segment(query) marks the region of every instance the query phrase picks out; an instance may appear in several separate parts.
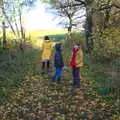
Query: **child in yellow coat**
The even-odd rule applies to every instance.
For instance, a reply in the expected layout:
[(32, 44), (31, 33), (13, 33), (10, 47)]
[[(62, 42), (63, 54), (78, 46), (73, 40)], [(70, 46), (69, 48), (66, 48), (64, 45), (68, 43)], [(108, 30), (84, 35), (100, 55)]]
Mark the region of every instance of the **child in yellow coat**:
[(41, 60), (42, 64), (42, 74), (46, 73), (45, 72), (45, 68), (47, 68), (47, 72), (49, 72), (50, 68), (50, 60), (52, 55), (52, 51), (53, 47), (52, 48), (52, 43), (47, 35), (46, 37), (45, 35), (42, 49), (42, 56)]

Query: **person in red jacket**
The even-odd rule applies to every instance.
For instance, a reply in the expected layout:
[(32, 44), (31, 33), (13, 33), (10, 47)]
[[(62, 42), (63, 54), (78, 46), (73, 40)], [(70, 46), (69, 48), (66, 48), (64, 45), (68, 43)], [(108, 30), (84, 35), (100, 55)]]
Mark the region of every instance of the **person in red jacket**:
[(72, 50), (72, 55), (70, 61), (70, 65), (72, 68), (73, 82), (72, 87), (74, 88), (78, 88), (80, 85), (80, 67), (84, 66), (83, 65), (83, 53), (81, 48), (80, 45), (74, 45), (73, 49)]

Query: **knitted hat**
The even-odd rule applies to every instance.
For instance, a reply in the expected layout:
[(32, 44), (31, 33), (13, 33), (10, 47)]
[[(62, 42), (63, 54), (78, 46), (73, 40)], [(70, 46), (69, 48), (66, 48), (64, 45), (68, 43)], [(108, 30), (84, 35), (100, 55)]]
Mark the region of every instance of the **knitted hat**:
[(74, 45), (74, 48), (77, 48), (75, 49), (79, 48), (78, 45)]

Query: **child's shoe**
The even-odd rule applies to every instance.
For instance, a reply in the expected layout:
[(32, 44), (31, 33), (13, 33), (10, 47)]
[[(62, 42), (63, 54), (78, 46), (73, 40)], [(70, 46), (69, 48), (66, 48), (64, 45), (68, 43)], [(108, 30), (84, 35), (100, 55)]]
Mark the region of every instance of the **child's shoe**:
[(79, 88), (81, 86), (77, 85), (73, 85), (75, 86), (72, 86), (72, 88)]
[(77, 94), (77, 91), (75, 89), (71, 89), (69, 92), (69, 94), (73, 94), (73, 95)]
[(50, 81), (55, 82), (55, 77), (52, 77), (52, 80)]
[(50, 72), (50, 70), (48, 68), (46, 73), (49, 74)]
[(60, 83), (60, 78), (61, 80), (60, 76), (57, 80), (57, 83)]
[(45, 72), (43, 71), (39, 74), (45, 74)]
[(73, 83), (72, 88), (79, 88), (80, 86), (80, 84), (74, 84)]

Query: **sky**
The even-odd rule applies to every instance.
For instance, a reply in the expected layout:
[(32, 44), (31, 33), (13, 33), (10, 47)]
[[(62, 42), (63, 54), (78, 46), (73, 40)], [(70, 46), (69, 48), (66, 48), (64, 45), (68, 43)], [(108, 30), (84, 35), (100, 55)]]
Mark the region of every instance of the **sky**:
[(26, 29), (32, 30), (36, 30), (41, 29), (39, 30), (43, 29), (48, 30), (52, 29), (53, 30), (62, 29), (62, 26), (58, 25), (58, 23), (59, 23), (57, 19), (56, 20), (54, 19), (55, 17), (54, 15), (46, 10), (46, 4), (44, 4), (39, 1), (37, 1), (34, 7), (29, 10), (24, 16), (24, 24)]

